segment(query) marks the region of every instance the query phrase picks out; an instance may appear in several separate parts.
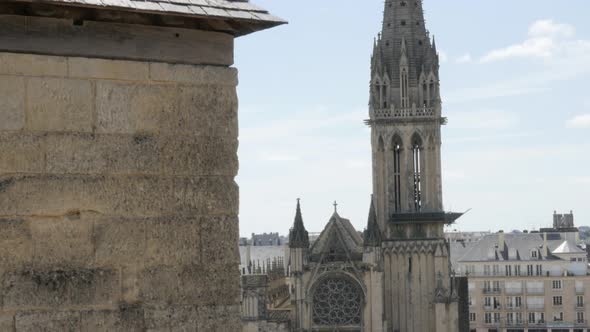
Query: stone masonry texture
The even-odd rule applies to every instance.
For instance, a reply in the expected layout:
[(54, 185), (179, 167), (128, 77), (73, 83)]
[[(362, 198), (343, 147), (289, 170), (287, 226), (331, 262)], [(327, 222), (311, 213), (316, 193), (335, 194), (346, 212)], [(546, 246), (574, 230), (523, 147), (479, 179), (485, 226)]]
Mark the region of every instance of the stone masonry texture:
[(239, 317), (238, 188), (234, 180), (238, 170), (237, 81), (237, 70), (223, 66), (175, 65), (161, 63), (5, 53), (0, 53), (0, 331), (13, 332), (48, 331), (241, 331)]

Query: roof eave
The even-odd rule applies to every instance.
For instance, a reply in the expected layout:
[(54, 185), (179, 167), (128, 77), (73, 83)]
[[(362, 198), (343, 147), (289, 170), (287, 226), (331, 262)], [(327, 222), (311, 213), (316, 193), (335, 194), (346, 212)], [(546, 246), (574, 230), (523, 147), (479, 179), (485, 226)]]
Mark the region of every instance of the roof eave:
[(227, 15), (190, 12), (156, 10), (152, 9), (142, 9), (119, 6), (108, 6), (96, 4), (56, 0), (8, 0), (0, 4), (0, 14), (9, 14), (50, 17), (66, 19), (100, 21), (116, 23), (126, 23), (196, 29), (229, 33), (237, 37), (282, 25), (288, 23), (282, 19), (265, 12), (254, 12), (243, 15), (234, 14), (232, 17), (227, 10)]

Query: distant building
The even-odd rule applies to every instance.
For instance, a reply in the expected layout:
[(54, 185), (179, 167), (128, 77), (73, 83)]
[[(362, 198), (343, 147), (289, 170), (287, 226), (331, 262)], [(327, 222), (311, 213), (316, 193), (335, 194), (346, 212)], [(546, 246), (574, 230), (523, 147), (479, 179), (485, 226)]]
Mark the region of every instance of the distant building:
[(491, 232), (463, 232), (454, 231), (450, 232), (445, 232), (445, 238), (450, 242), (463, 242), (470, 243), (479, 241), (479, 240), (485, 236), (492, 234)]
[(587, 318), (590, 313), (586, 301), (590, 296), (590, 279), (586, 251), (575, 243), (576, 234), (570, 232), (575, 228), (568, 217), (566, 224), (561, 224), (562, 218), (557, 218), (560, 222), (546, 232), (504, 234), (503, 232), (487, 235), (477, 242), (451, 242), (451, 255), (453, 268), (458, 275), (469, 277), (470, 330), (477, 332), (504, 331), (511, 332), (530, 331), (566, 331), (583, 332), (590, 328)]

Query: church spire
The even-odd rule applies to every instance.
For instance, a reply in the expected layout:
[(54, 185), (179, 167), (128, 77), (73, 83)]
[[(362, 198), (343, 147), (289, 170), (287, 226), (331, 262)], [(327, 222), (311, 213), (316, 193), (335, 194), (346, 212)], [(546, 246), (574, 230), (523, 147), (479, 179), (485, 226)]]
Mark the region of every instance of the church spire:
[(293, 227), (290, 231), (289, 238), (289, 248), (309, 248), (309, 238), (308, 233), (305, 228), (303, 222), (300, 205), (300, 199), (297, 199), (296, 213)]
[(381, 246), (382, 237), (381, 236), (381, 232), (378, 224), (376, 212), (373, 197), (371, 194), (371, 202), (369, 214), (368, 219), (367, 228), (364, 232), (364, 247), (377, 247)]

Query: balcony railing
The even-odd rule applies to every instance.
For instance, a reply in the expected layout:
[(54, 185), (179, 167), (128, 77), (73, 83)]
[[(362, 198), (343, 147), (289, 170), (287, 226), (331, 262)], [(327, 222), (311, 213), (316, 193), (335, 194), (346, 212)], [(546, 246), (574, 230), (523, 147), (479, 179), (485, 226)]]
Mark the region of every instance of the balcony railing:
[(522, 288), (506, 288), (505, 291), (506, 294), (522, 294), (523, 291)]
[(501, 293), (501, 289), (499, 288), (483, 288), (483, 294), (499, 294)]
[(536, 288), (527, 288), (527, 294), (544, 294), (545, 292), (544, 288), (538, 288), (534, 287)]
[(506, 305), (506, 309), (509, 310), (521, 310), (522, 308), (522, 306), (518, 305), (520, 306), (514, 305)]
[(430, 118), (434, 117), (436, 113), (435, 108), (429, 107), (414, 107), (410, 108), (404, 108), (396, 109), (392, 108), (378, 109), (373, 109), (372, 120), (387, 119), (410, 118)]
[(506, 326), (511, 327), (524, 327), (526, 325), (525, 321), (521, 320), (515, 320), (511, 321), (506, 321)]

